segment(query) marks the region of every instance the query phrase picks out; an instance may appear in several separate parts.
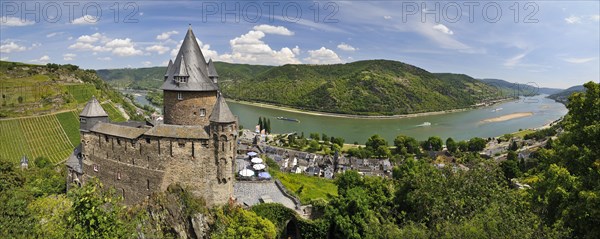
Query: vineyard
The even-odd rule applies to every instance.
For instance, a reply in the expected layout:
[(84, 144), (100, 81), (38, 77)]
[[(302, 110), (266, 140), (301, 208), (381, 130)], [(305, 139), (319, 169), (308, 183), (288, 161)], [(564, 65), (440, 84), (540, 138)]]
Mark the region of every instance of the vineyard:
[(123, 116), (123, 115), (120, 110), (115, 107), (112, 103), (108, 102), (106, 103), (102, 103), (101, 105), (102, 107), (106, 112), (109, 116), (110, 120), (114, 122), (123, 122), (128, 120)]
[(79, 126), (77, 113), (74, 111), (70, 111), (59, 114), (4, 120), (0, 120), (0, 156), (14, 161), (19, 161), (24, 154), (29, 158), (31, 163), (36, 158), (42, 156), (49, 158), (51, 162), (57, 163), (67, 158), (71, 153), (79, 140), (78, 130)]

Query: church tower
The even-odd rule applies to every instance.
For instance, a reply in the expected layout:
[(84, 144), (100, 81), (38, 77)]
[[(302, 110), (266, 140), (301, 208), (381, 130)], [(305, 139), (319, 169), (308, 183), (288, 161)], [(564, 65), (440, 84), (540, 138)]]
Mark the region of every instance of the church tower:
[(209, 67), (196, 40), (196, 38), (190, 26), (187, 32), (180, 49), (174, 61), (169, 63), (162, 88), (164, 95), (164, 123), (178, 125), (199, 125), (208, 126), (209, 122), (208, 117), (211, 115), (213, 107), (217, 100), (217, 94), (218, 88), (215, 82), (209, 73)]

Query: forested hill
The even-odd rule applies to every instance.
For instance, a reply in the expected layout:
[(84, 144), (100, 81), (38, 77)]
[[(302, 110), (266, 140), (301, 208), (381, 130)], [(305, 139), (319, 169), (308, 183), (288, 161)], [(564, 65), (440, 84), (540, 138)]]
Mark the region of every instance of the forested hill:
[(565, 103), (567, 102), (569, 97), (572, 93), (579, 92), (584, 92), (585, 90), (584, 86), (582, 85), (577, 85), (579, 86), (574, 86), (567, 89), (554, 94), (549, 95), (548, 98), (552, 99), (558, 102)]
[(508, 89), (511, 94), (516, 95), (523, 95), (528, 96), (540, 94), (554, 94), (559, 92), (563, 90), (563, 89), (554, 88), (542, 87), (536, 82), (529, 82), (526, 84), (521, 83), (509, 82), (504, 80), (494, 79), (481, 79), (479, 80), (499, 88)]
[(338, 113), (368, 115), (389, 115), (446, 110), (467, 107), (488, 100), (500, 98), (493, 87), (465, 75), (443, 74), (433, 74), (417, 67), (400, 62), (384, 60), (369, 60), (344, 64), (326, 65), (285, 65), (272, 68), (248, 79), (221, 79), (221, 88), (228, 97), (236, 99), (262, 102), (310, 110)]
[[(466, 75), (445, 73), (433, 74), (420, 68), (400, 62), (385, 60), (369, 60), (343, 64), (327, 65), (302, 65), (262, 66), (216, 62), (216, 67), (220, 77), (219, 81), (221, 89), (228, 98), (286, 106), (309, 110), (348, 114), (373, 115), (389, 115), (437, 111), (468, 107), (489, 100), (497, 99), (509, 96), (507, 88), (491, 86)], [(166, 67), (154, 67), (154, 68), (98, 70), (98, 74), (113, 86), (141, 89), (155, 89), (160, 88)]]

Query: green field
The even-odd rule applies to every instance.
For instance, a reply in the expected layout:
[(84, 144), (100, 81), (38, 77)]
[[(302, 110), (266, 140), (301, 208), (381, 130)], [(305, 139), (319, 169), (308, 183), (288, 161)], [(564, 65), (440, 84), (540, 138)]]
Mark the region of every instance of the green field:
[(127, 121), (126, 119), (120, 111), (111, 103), (103, 103), (101, 105), (105, 111), (106, 111), (109, 116), (110, 120), (114, 122), (123, 122)]
[(34, 117), (21, 118), (6, 120), (0, 120), (0, 156), (13, 161), (19, 161), (24, 154), (32, 161), (39, 156), (44, 156), (49, 158), (51, 162), (56, 163), (66, 159), (70, 155), (73, 150), (74, 146), (73, 142), (79, 141), (79, 135), (75, 136), (75, 128), (78, 127), (77, 119), (72, 111), (59, 114)]
[[(304, 204), (310, 203), (311, 200), (320, 198), (329, 201), (329, 195), (333, 196), (337, 196), (337, 187), (332, 180), (327, 179), (313, 176), (309, 176), (302, 174), (298, 174), (284, 173), (274, 170), (270, 170), (270, 172), (275, 178), (279, 179), (284, 186), (291, 192), (295, 194), (300, 200)], [(303, 187), (302, 191), (299, 194), (298, 192), (301, 187)]]

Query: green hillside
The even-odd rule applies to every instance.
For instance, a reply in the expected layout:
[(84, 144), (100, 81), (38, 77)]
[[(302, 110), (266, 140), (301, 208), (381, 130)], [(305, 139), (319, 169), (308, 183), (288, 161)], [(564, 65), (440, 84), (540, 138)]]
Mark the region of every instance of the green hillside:
[[(391, 115), (446, 110), (467, 107), (490, 100), (511, 97), (511, 90), (503, 87), (495, 87), (463, 74), (451, 74), (447, 73), (433, 74), (414, 66), (395, 61), (381, 60), (370, 60), (344, 64), (326, 65), (287, 65), (275, 67), (217, 62), (216, 67), (220, 77), (219, 82), (222, 91), (228, 98), (280, 105), (309, 110), (348, 114), (373, 115)], [(99, 70), (98, 74), (111, 85), (140, 89), (155, 90), (160, 87), (166, 67), (155, 67), (154, 68)], [(155, 98), (154, 102), (160, 102), (160, 97), (155, 94), (151, 98)]]
[(328, 65), (286, 65), (270, 69), (249, 80), (235, 80), (221, 81), (221, 88), (228, 97), (236, 99), (262, 102), (279, 105), (283, 105), (310, 110), (338, 113), (368, 115), (385, 115), (402, 114), (444, 110), (467, 107), (488, 100), (500, 98), (491, 87), (470, 77), (466, 79), (448, 74), (441, 77), (414, 66), (395, 61), (379, 60), (370, 60), (344, 64)]
[[(147, 68), (136, 68), (114, 69), (104, 69), (95, 71), (100, 77), (111, 85), (118, 88), (129, 88), (141, 90), (153, 90), (157, 89), (162, 85), (166, 67), (151, 67)], [(222, 62), (215, 62), (215, 66), (220, 76), (220, 79), (227, 80), (233, 80), (248, 79), (273, 67), (273, 66), (252, 65), (244, 64), (234, 64)]]
[(102, 106), (107, 112), (111, 121), (126, 121), (126, 118), (118, 108), (123, 108), (130, 118), (142, 120), (143, 116), (137, 115), (135, 107), (119, 93), (99, 78), (93, 70), (80, 70), (77, 66), (52, 64), (44, 65), (32, 65), (13, 62), (0, 61), (0, 115), (0, 156), (17, 163), (24, 154), (31, 160), (41, 156), (49, 158), (51, 162), (56, 163), (67, 158), (80, 141), (79, 128), (79, 113), (87, 101), (94, 95), (102, 102)]

